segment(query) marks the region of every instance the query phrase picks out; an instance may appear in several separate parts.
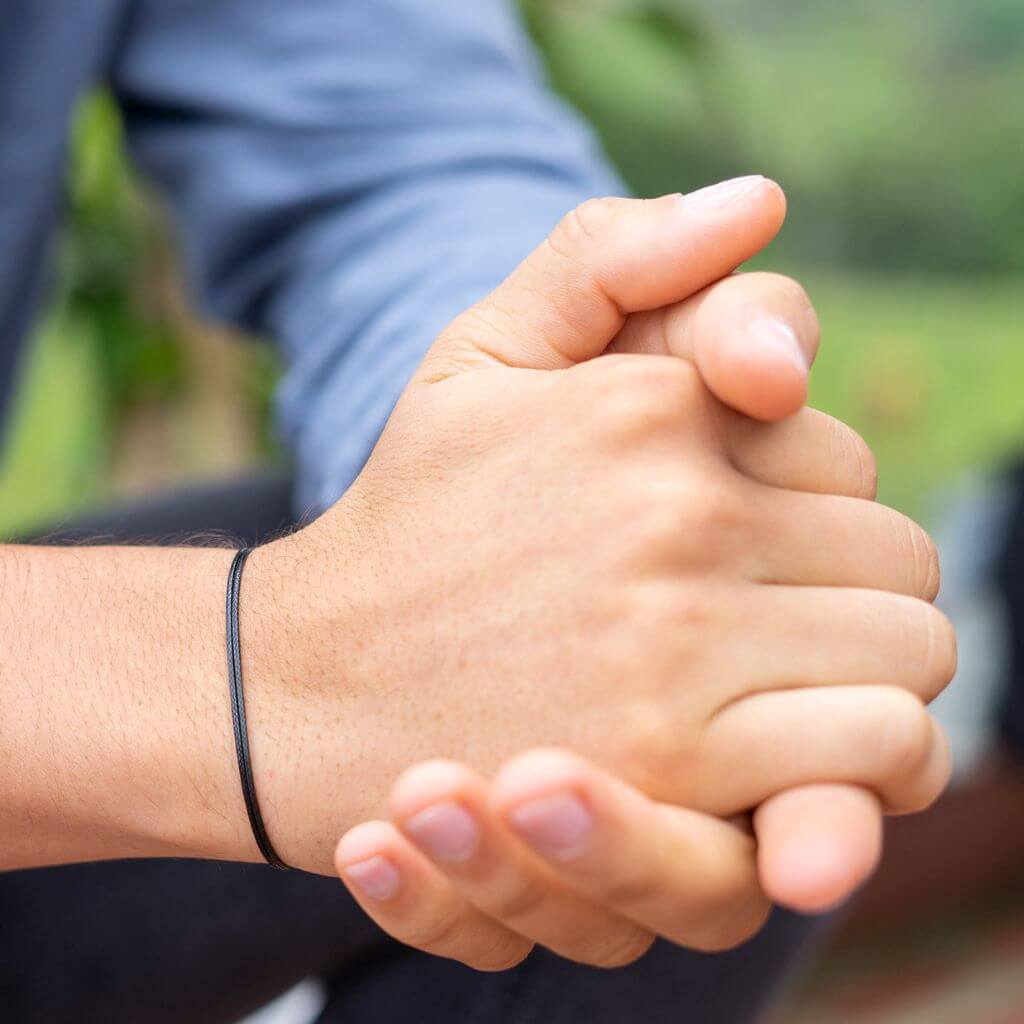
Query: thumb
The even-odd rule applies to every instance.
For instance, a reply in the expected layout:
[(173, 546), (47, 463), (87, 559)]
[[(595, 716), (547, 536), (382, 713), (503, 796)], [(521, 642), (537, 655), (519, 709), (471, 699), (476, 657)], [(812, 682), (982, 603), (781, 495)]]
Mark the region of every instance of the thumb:
[(695, 364), (708, 388), (723, 404), (756, 420), (775, 421), (796, 413), (806, 402), (809, 370), (819, 346), (819, 322), (805, 290), (794, 280), (777, 274), (754, 272), (730, 275), (681, 302), (630, 318), (608, 350), (613, 352), (662, 354), (686, 358)]
[(563, 368), (600, 355), (623, 326), (626, 315), (678, 302), (726, 275), (767, 245), (775, 237), (785, 217), (785, 198), (776, 183), (755, 176), (728, 181), (685, 196), (673, 195), (651, 200), (608, 198), (588, 201), (566, 216), (551, 234), (494, 292), (456, 319), (437, 339), (419, 374), (429, 380), (484, 363), (541, 369)]

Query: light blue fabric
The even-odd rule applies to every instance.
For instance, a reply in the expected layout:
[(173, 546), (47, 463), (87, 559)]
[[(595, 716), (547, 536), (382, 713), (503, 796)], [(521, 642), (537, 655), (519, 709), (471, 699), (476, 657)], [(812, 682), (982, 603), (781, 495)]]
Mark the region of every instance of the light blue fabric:
[(108, 80), (124, 108), (132, 151), (171, 205), (193, 290), (207, 311), (277, 340), (288, 368), (276, 401), (281, 431), (296, 455), (300, 507), (321, 509), (341, 494), (364, 462), (399, 393), (434, 336), (452, 317), (498, 283), (568, 209), (589, 196), (622, 190), (579, 120), (549, 95), (511, 3), (502, 0), (152, 0), (0, 0), (0, 242), (0, 398), (12, 373), (11, 350), (26, 333), (28, 301), (41, 295), (40, 274), (56, 208), (63, 141), (74, 96), (93, 80)]
[(418, 0), (146, 0), (139, 2), (116, 51), (110, 79), (126, 110), (131, 145), (145, 171), (161, 183), (174, 208), (195, 290), (214, 313), (279, 340), (289, 367), (276, 401), (281, 428), (298, 461), (300, 505), (320, 509), (335, 499), (360, 470), (396, 399), (433, 337), (451, 318), (497, 284), (569, 208), (590, 195), (621, 190), (598, 154), (588, 132), (545, 89), (510, 3), (500, 0), (430, 3)]

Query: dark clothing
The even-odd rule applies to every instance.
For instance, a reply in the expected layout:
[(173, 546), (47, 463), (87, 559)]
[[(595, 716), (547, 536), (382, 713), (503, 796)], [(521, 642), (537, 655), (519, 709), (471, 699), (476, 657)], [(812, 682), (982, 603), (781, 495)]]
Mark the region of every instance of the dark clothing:
[[(226, 1024), (257, 1008), (309, 975), (328, 977), (329, 999), (320, 1024), (645, 1024), (748, 1024), (778, 987), (794, 957), (819, 925), (780, 912), (754, 941), (732, 953), (711, 957), (659, 944), (638, 965), (610, 972), (571, 964), (540, 950), (514, 971), (490, 976), (404, 948), (386, 937), (361, 912), (337, 880), (257, 866), (156, 860), (117, 862), (0, 873), (0, 1020), (21, 1024)], [(290, 484), (270, 478), (225, 489), (204, 489), (91, 520), (46, 536), (46, 542), (76, 542), (96, 537), (119, 541), (168, 541), (210, 531), (251, 542), (276, 533), (290, 522)]]
[(0, 874), (0, 900), (4, 921), (0, 936), (0, 1018), (11, 1024), (226, 1024), (258, 1008), (308, 975), (327, 976), (330, 994), (320, 1024), (657, 1024), (748, 1024), (756, 1019), (814, 927), (810, 922), (779, 912), (761, 935), (737, 952), (714, 956), (685, 952), (661, 942), (637, 965), (611, 972), (574, 965), (539, 950), (515, 971), (487, 975), (407, 949), (387, 938), (360, 911), (337, 880), (259, 866), (152, 860), (102, 863)]

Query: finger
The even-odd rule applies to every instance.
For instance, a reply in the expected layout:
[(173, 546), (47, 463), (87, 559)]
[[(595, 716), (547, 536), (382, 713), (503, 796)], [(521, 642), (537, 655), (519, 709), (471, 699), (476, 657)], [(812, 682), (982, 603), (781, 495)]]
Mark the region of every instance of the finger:
[(339, 842), (335, 856), (336, 870), (359, 905), (383, 930), (398, 941), (428, 953), (459, 961), (481, 971), (503, 970), (520, 963), (529, 953), (533, 944), (486, 916), (461, 897), (440, 873), (388, 822), (368, 822), (351, 829)]
[(797, 786), (813, 783), (848, 783), (866, 786), (881, 797), (887, 811), (898, 814), (919, 811), (930, 805), (945, 788), (950, 770), (948, 746), (940, 729), (917, 698), (901, 689), (883, 686), (861, 686), (805, 689), (757, 694), (729, 705), (712, 720), (705, 736), (699, 791), (685, 803), (710, 813), (732, 814), (757, 806), (773, 795)]
[(565, 217), (550, 236), (489, 296), (456, 319), (439, 338), (420, 371), (420, 380), (431, 380), (483, 363), (542, 369), (563, 368), (602, 354), (622, 326), (627, 314), (675, 303), (726, 275), (763, 248), (777, 234), (785, 215), (785, 200), (780, 187), (758, 176), (728, 182), (685, 196), (672, 195), (653, 200), (608, 199), (590, 200)]
[(772, 487), (801, 492), (874, 500), (877, 490), (877, 467), (872, 451), (856, 432), (841, 421), (815, 409), (805, 408), (778, 423), (766, 424), (726, 410), (722, 411), (731, 459), (736, 468), (750, 478)]
[(871, 682), (905, 689), (926, 703), (936, 698), (952, 680), (957, 667), (957, 636), (947, 617), (932, 605), (919, 599), (882, 591), (771, 586), (757, 589), (744, 604), (745, 629), (727, 649), (720, 647), (716, 654), (728, 668), (737, 697), (754, 692), (820, 686), (853, 686)]
[(824, 913), (849, 898), (873, 873), (880, 859), (882, 846), (882, 810), (877, 796), (864, 788), (842, 785), (809, 785), (788, 790), (767, 800), (755, 811), (754, 822), (758, 843), (759, 878), (765, 892), (774, 903), (802, 913)]
[(747, 273), (728, 276), (683, 301), (630, 319), (610, 347), (612, 351), (669, 354), (693, 360), (712, 393), (728, 407), (761, 420), (775, 421), (797, 412), (806, 402), (808, 373), (819, 346), (820, 330), (817, 317), (805, 290), (793, 279), (771, 273)]
[(490, 918), (567, 958), (587, 964), (609, 967), (629, 964), (645, 953), (654, 939), (650, 932), (565, 887), (546, 867), (523, 846), (489, 808), (487, 783), (469, 768), (453, 762), (435, 761), (421, 764), (407, 771), (394, 785), (390, 799), (392, 818), (409, 840), (444, 874), (455, 890)]
[(548, 865), (566, 885), (674, 943), (704, 950), (722, 950), (749, 939), (765, 922), (770, 907), (757, 882), (752, 838), (731, 825), (714, 818), (677, 807), (654, 803), (641, 793), (569, 752), (539, 749), (517, 757), (503, 767), (492, 787), (491, 806)]
[(809, 494), (775, 489), (757, 519), (764, 542), (751, 548), (751, 557), (757, 564), (754, 570), (762, 582), (812, 586), (832, 586), (883, 590), (916, 597), (932, 602), (939, 592), (940, 574), (937, 550), (929, 534), (911, 519), (894, 510), (872, 502), (839, 496)]

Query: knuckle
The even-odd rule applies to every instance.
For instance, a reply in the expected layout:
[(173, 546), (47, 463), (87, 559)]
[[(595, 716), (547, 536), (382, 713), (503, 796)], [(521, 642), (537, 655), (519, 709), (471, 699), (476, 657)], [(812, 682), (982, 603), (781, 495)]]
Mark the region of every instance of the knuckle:
[(464, 915), (460, 910), (447, 910), (411, 924), (399, 936), (402, 942), (423, 951), (434, 952), (457, 957), (460, 949), (464, 943), (463, 937)]
[(501, 922), (516, 922), (532, 916), (543, 907), (549, 894), (548, 886), (538, 878), (528, 877), (520, 877), (514, 884), (491, 896), (487, 903), (486, 912)]
[(713, 918), (733, 916), (741, 918), (749, 917), (751, 908), (759, 906), (762, 897), (756, 874), (756, 868), (752, 860), (735, 861), (729, 867), (719, 866), (710, 875), (706, 875), (702, 883), (704, 916)]
[(722, 479), (709, 477), (704, 481), (699, 493), (691, 497), (686, 506), (686, 528), (693, 544), (705, 551), (716, 561), (720, 561), (725, 552), (723, 546), (734, 547), (736, 535), (742, 531), (748, 521), (749, 513), (734, 479), (723, 475)]
[(917, 535), (920, 546), (920, 554), (922, 586), (922, 596), (926, 601), (933, 602), (938, 596), (941, 585), (941, 574), (939, 554), (935, 542), (925, 530), (919, 528)]
[(952, 763), (948, 740), (942, 728), (932, 720), (931, 725), (931, 749), (927, 769), (923, 771), (910, 791), (889, 810), (896, 813), (919, 813), (928, 809), (942, 794), (947, 786), (952, 774)]
[(846, 474), (850, 482), (851, 496), (873, 501), (877, 497), (878, 477), (878, 467), (874, 453), (861, 436), (855, 430), (838, 420), (831, 420), (834, 444), (840, 464), (848, 468)]
[(939, 551), (927, 530), (908, 519), (908, 528), (910, 532), (910, 544), (913, 560), (913, 578), (921, 597), (928, 601), (934, 601), (939, 595), (940, 574), (939, 567)]
[(600, 379), (595, 389), (588, 389), (584, 400), (595, 416), (615, 433), (633, 438), (640, 434), (656, 432), (690, 418), (699, 381), (695, 381), (697, 371), (685, 361), (651, 356), (627, 356), (623, 357), (606, 357), (597, 361)]
[[(660, 560), (678, 548), (684, 541), (689, 506), (696, 499), (682, 483), (672, 482), (643, 488), (643, 495), (637, 494), (633, 537), (627, 541), (626, 552), (628, 556), (639, 556), (642, 560), (654, 556)], [(649, 601), (654, 607), (643, 610), (652, 611), (661, 610), (661, 602)], [(636, 594), (637, 601), (643, 602), (648, 595)]]
[(560, 222), (553, 235), (553, 241), (567, 243), (570, 249), (574, 249), (579, 243), (589, 244), (601, 239), (614, 222), (619, 213), (624, 200), (613, 197), (600, 197), (587, 200), (570, 211)]
[(903, 519), (908, 535), (908, 544), (910, 561), (911, 585), (915, 593), (923, 599), (929, 602), (936, 600), (940, 586), (940, 572), (938, 551), (933, 539), (923, 528), (909, 519)]
[(926, 652), (925, 661), (926, 672), (930, 683), (929, 700), (935, 697), (951, 682), (956, 673), (958, 662), (958, 649), (955, 629), (947, 616), (931, 605), (925, 605)]
[[(691, 751), (681, 751), (678, 741), (681, 720), (666, 698), (669, 689), (678, 679), (677, 672), (668, 671), (667, 665), (655, 664), (652, 668), (647, 660), (649, 670), (644, 684), (653, 690), (649, 696), (629, 703), (620, 713), (621, 728), (610, 747), (608, 762), (622, 778), (654, 799), (688, 802), (693, 794), (692, 788), (697, 774), (698, 755)], [(633, 656), (620, 658), (619, 678), (627, 678), (636, 671), (636, 665), (646, 658), (645, 644), (630, 646)], [(626, 904), (640, 899), (638, 892), (628, 883), (614, 886), (614, 899)], [(612, 904), (613, 898), (610, 894), (607, 901)]]
[[(630, 503), (631, 528), (623, 546), (623, 556), (635, 565), (685, 564), (692, 568), (712, 566), (723, 568), (733, 565), (746, 551), (753, 515), (735, 478), (728, 473), (717, 474), (707, 470), (695, 479), (683, 465), (657, 478), (638, 480)], [(636, 594), (649, 622), (660, 609), (675, 622), (681, 610), (688, 619), (702, 613), (699, 599), (679, 601), (690, 595), (679, 593), (679, 581), (670, 593), (662, 589)]]
[(648, 901), (657, 893), (658, 885), (655, 879), (644, 873), (635, 873), (604, 880), (599, 887), (599, 893), (602, 904), (615, 908), (625, 910)]
[(952, 777), (953, 765), (948, 736), (941, 726), (933, 722), (933, 729), (934, 743), (941, 748), (941, 758), (938, 769), (933, 773), (923, 797), (919, 810), (924, 810), (931, 806), (945, 791)]
[(668, 411), (663, 405), (655, 401), (642, 387), (636, 386), (634, 378), (624, 378), (618, 382), (620, 387), (612, 390), (598, 415), (610, 429), (614, 437), (631, 444), (651, 435), (659, 426), (665, 423)]
[(888, 704), (883, 710), (882, 754), (881, 760), (889, 777), (901, 779), (917, 776), (927, 764), (932, 754), (935, 736), (932, 721), (922, 702), (908, 691), (894, 690), (888, 694)]
[(622, 926), (601, 931), (586, 940), (585, 944), (578, 949), (573, 958), (594, 966), (605, 968), (613, 968), (626, 966), (639, 960), (649, 951), (655, 940), (655, 935), (638, 926)]
[(461, 959), (463, 963), (479, 971), (492, 972), (500, 972), (515, 968), (527, 958), (532, 950), (532, 944), (515, 936), (502, 936), (489, 947), (476, 947), (471, 954)]
[(771, 912), (770, 904), (764, 896), (759, 895), (750, 899), (746, 905), (730, 913), (711, 916), (706, 924), (690, 943), (695, 949), (705, 952), (724, 952), (747, 942), (763, 928)]

